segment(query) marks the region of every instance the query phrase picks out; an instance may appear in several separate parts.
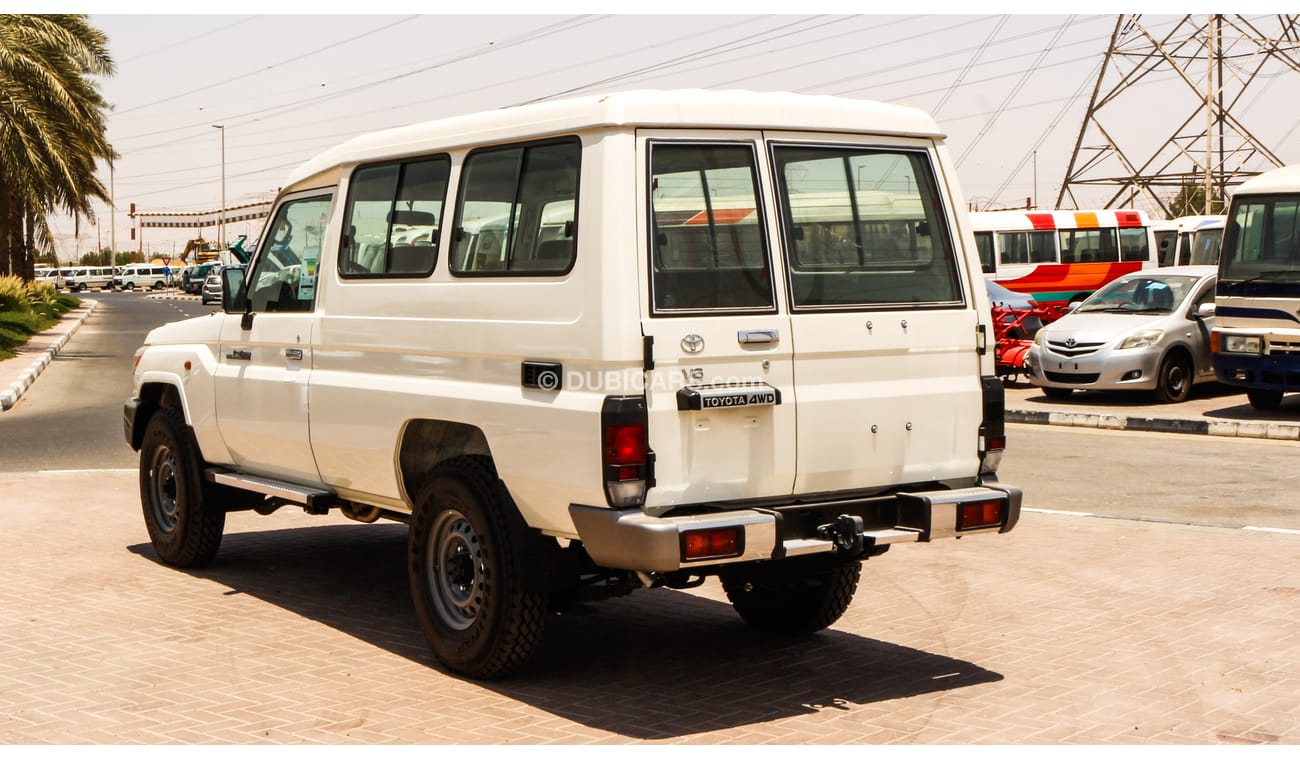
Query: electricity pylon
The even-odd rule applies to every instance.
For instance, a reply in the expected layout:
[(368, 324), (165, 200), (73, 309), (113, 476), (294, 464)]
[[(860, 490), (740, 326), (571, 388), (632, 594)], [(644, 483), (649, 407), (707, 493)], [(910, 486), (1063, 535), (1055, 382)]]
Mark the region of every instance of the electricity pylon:
[[(1234, 15), (1184, 16), (1168, 32), (1157, 35), (1151, 26), (1144, 26), (1141, 15), (1119, 15), (1055, 207), (1080, 207), (1074, 192), (1082, 186), (1103, 186), (1114, 191), (1103, 207), (1135, 206), (1139, 197), (1152, 212), (1168, 218), (1170, 198), (1182, 189), (1203, 188), (1207, 213), (1220, 213), (1228, 187), (1285, 162), (1247, 128), (1236, 114), (1248, 104), (1242, 99), (1249, 91), (1258, 96), (1277, 81), (1283, 85), (1274, 95), (1281, 107), (1290, 108), (1300, 79), (1300, 31), (1297, 14), (1248, 17)], [(1173, 109), (1141, 108), (1143, 93), (1132, 91), (1147, 78), (1173, 73), (1171, 84), (1184, 96)], [(1131, 139), (1137, 129), (1145, 132), (1147, 141), (1153, 124), (1175, 124), (1173, 134), (1146, 158), (1134, 146), (1144, 138)]]

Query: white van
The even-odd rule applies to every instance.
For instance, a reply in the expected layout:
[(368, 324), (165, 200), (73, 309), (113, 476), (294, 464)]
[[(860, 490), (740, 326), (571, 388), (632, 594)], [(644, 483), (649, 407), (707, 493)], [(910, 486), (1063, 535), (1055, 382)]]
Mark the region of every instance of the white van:
[(71, 292), (79, 292), (94, 288), (102, 290), (108, 290), (112, 288), (115, 275), (113, 267), (80, 267), (72, 270), (67, 278), (66, 285)]
[(142, 264), (131, 264), (123, 268), (120, 274), (114, 277), (113, 282), (114, 287), (124, 290), (133, 290), (137, 288), (158, 290), (168, 286), (172, 280), (170, 268), (162, 265)]
[[(995, 478), (1005, 442), (1003, 386), (996, 376), (990, 308), (970, 223), (942, 133), (929, 115), (911, 108), (821, 95), (691, 91), (621, 93), (507, 108), (364, 135), (322, 154), (289, 176), (248, 269), (224, 268), (223, 311), (154, 329), (137, 353), (132, 392), (124, 407), (126, 441), (139, 452), (144, 523), (160, 559), (175, 566), (200, 566), (215, 558), (227, 511), (299, 505), (314, 514), (335, 510), (362, 522), (390, 519), (410, 525), (406, 563), (416, 618), (440, 661), (475, 678), (503, 675), (525, 664), (552, 610), (650, 587), (688, 588), (717, 577), (739, 616), (757, 629), (797, 635), (824, 629), (845, 613), (859, 584), (861, 562), (900, 545), (952, 546), (947, 537), (994, 537), (1017, 524), (1022, 494)], [(901, 590), (889, 583), (872, 587), (868, 605), (888, 605)]]

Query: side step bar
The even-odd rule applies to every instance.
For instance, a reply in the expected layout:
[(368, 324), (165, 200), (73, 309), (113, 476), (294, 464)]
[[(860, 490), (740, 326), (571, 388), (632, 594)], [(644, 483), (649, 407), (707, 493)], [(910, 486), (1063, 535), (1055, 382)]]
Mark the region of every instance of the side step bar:
[(327, 514), (330, 508), (337, 505), (337, 499), (334, 493), (324, 490), (300, 486), (255, 476), (234, 473), (215, 468), (208, 468), (205, 472), (205, 477), (208, 481), (227, 486), (263, 494), (286, 501), (302, 505), (308, 514), (319, 515)]

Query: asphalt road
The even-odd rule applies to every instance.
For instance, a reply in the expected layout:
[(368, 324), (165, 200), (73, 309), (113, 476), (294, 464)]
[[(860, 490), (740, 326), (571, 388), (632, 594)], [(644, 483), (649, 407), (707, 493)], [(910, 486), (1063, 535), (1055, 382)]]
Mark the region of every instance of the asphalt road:
[(122, 431), (122, 405), (131, 392), (132, 356), (150, 330), (164, 323), (215, 311), (216, 305), (203, 306), (196, 300), (154, 300), (144, 293), (88, 292), (80, 296), (100, 301), (97, 308), (13, 408), (0, 414), (0, 472), (135, 467), (136, 455), (125, 443)]

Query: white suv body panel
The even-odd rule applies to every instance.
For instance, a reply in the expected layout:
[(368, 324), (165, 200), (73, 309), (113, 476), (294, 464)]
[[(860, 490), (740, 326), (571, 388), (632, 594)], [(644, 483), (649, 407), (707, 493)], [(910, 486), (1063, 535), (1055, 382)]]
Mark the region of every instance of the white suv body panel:
[[(242, 314), (220, 313), (156, 330), (136, 373), (136, 394), (150, 380), (176, 376), (205, 459), (250, 474), (333, 490), (349, 499), (409, 512), (413, 497), (403, 482), (399, 450), (404, 431), (424, 420), (461, 424), (482, 431), (497, 471), (528, 524), (553, 535), (578, 537), (568, 509), (571, 504), (605, 506), (598, 415), (605, 396), (646, 394), (656, 480), (644, 505), (652, 515), (682, 504), (759, 500), (847, 490), (884, 491), (903, 483), (940, 482), (960, 487), (979, 481), (980, 376), (993, 376), (993, 351), (977, 352), (977, 332), (988, 328), (988, 306), (969, 227), (939, 134), (929, 117), (913, 109), (804, 96), (678, 93), (675, 100), (654, 94), (582, 99), (566, 107), (542, 103), (523, 129), (508, 110), (365, 135), (324, 154), (292, 173), (284, 195), (333, 193), (310, 313), (255, 313), (251, 330), (241, 327)], [(360, 164), (443, 151), (453, 158), (447, 209), (454, 205), (464, 156), (477, 146), (556, 135), (577, 135), (582, 142), (576, 265), (567, 274), (539, 277), (465, 278), (448, 273), (452, 225), (442, 224), (438, 266), (428, 278), (346, 281), (336, 267), (349, 174)], [(924, 155), (934, 172), (956, 256), (963, 303), (947, 310), (791, 311), (770, 158), (771, 144), (778, 143), (903, 147)], [(652, 314), (648, 271), (647, 140), (748, 142), (755, 149), (777, 303), (771, 313), (672, 317)], [(781, 404), (704, 412), (681, 412), (675, 394), (697, 374), (763, 384), (782, 392)], [(566, 385), (558, 393), (520, 387), (520, 362), (530, 360), (563, 363)], [(779, 338), (767, 345), (741, 344), (737, 336), (748, 331), (774, 331)], [(188, 350), (196, 361), (188, 375), (164, 370)], [(682, 347), (686, 336), (701, 337), (708, 350), (696, 357)], [(644, 370), (644, 336), (653, 337), (653, 370)], [(680, 118), (703, 125), (685, 129), (660, 126)], [(775, 122), (776, 131), (738, 127)]]

